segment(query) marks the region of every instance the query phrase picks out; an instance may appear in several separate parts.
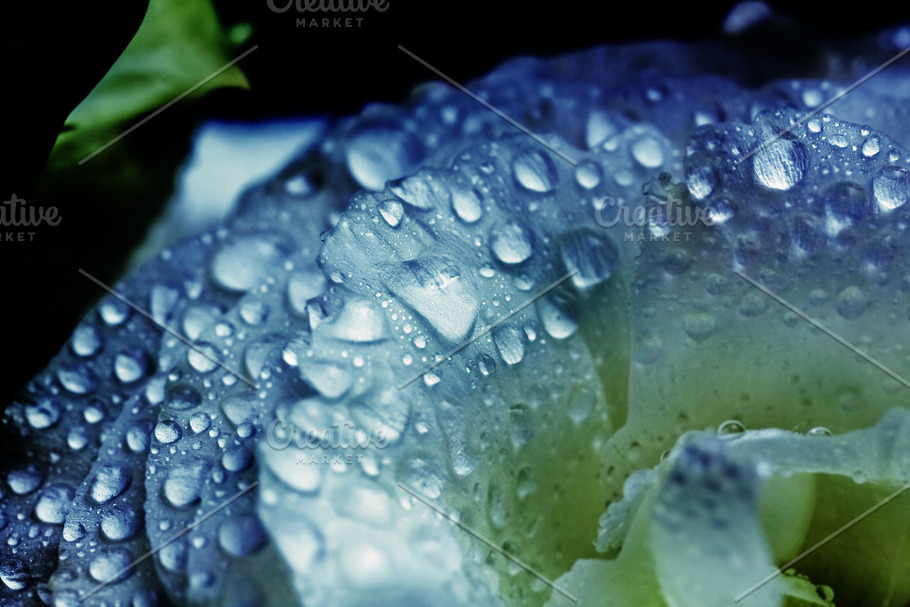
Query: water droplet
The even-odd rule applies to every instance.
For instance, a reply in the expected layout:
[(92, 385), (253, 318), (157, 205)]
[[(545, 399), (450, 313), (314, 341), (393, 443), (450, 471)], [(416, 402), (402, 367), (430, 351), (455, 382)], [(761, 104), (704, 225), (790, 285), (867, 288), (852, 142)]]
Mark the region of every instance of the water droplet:
[(64, 365), (59, 368), (57, 372), (57, 377), (62, 387), (74, 394), (87, 394), (92, 392), (98, 387), (98, 380), (91, 371), (81, 366)]
[(456, 186), (452, 188), (452, 208), (458, 217), (466, 223), (473, 223), (480, 219), (483, 214), (482, 197), (476, 189), (466, 189)]
[(586, 127), (586, 142), (589, 149), (593, 149), (596, 146), (601, 144), (609, 137), (617, 132), (617, 127), (609, 117), (605, 111), (595, 110), (589, 115)]
[[(242, 320), (247, 324), (251, 326), (257, 326), (267, 319), (270, 309), (266, 303), (258, 299), (245, 299), (239, 306), (239, 313)], [(290, 289), (296, 275), (292, 275), (289, 279), (289, 296), (291, 293)]]
[(863, 188), (853, 182), (838, 182), (827, 188), (823, 195), (824, 204), (830, 213), (837, 219), (843, 221), (859, 221), (871, 214), (872, 210), (871, 202), (867, 193)]
[(89, 357), (94, 355), (102, 348), (102, 340), (95, 327), (88, 325), (80, 325), (74, 332), (71, 342), (71, 347), (75, 355), (82, 357)]
[(706, 340), (714, 331), (716, 327), (716, 322), (713, 315), (705, 312), (693, 312), (686, 316), (684, 322), (684, 330), (689, 337), (698, 342)]
[(423, 170), (416, 175), (399, 180), (389, 184), (389, 190), (406, 203), (418, 209), (425, 211), (447, 208), (450, 194), (446, 188), (435, 179), (431, 173)]
[(145, 376), (148, 366), (146, 361), (144, 352), (139, 351), (125, 351), (120, 353), (115, 357), (114, 366), (114, 373), (118, 380), (125, 384), (134, 382)]
[(25, 570), (24, 564), (20, 560), (13, 558), (5, 558), (0, 565), (0, 578), (6, 587), (14, 591), (22, 590), (26, 585), (28, 581), (28, 575)]
[(502, 358), (507, 364), (512, 365), (519, 363), (523, 358), (525, 351), (525, 346), (522, 332), (516, 328), (511, 326), (498, 326), (493, 331), (493, 339), (499, 353)]
[(399, 178), (408, 173), (423, 159), (420, 140), (397, 124), (388, 127), (380, 126), (359, 133), (349, 141), (346, 153), (347, 166), (353, 178), (363, 187), (370, 190), (378, 191), (384, 188), (387, 181)]
[(381, 216), (390, 227), (397, 228), (400, 224), (404, 216), (404, 207), (398, 200), (392, 199), (386, 199), (379, 203), (378, 208)]
[(178, 424), (172, 420), (162, 420), (155, 426), (154, 434), (156, 439), (163, 444), (169, 444), (174, 442), (180, 438), (182, 433)]
[(110, 549), (101, 552), (93, 559), (89, 566), (89, 574), (96, 582), (106, 583), (124, 579), (132, 573), (133, 569), (126, 569), (132, 560), (129, 555), (125, 550), (119, 549)]
[(223, 244), (213, 258), (210, 265), (210, 272), (216, 284), (231, 291), (247, 291), (265, 279), (273, 268), (279, 267), (285, 256), (278, 246), (266, 237), (256, 235), (231, 239)]
[(307, 302), (311, 299), (320, 295), (326, 290), (327, 282), (323, 273), (315, 269), (310, 271), (296, 272), (291, 275), (288, 282), (288, 301), (293, 311), (300, 315), (306, 315)]
[(510, 221), (498, 224), (490, 232), (490, 244), (494, 257), (505, 264), (519, 264), (528, 259), (533, 254), (533, 236), (529, 230), (516, 221)]
[(631, 152), (636, 161), (644, 167), (653, 169), (661, 166), (664, 162), (664, 154), (662, 145), (654, 136), (646, 135), (637, 139), (632, 145)]
[(205, 431), (210, 427), (211, 421), (208, 415), (205, 412), (199, 411), (194, 413), (193, 413), (189, 420), (189, 426), (192, 431), (197, 434)]
[(103, 300), (99, 308), (99, 314), (104, 322), (110, 326), (116, 326), (125, 321), (129, 314), (130, 308), (124, 303), (113, 296), (109, 296)]
[(25, 413), (28, 423), (34, 428), (39, 430), (47, 428), (57, 423), (60, 420), (61, 410), (59, 402), (55, 399), (47, 397), (42, 397), (36, 403), (25, 406)]
[(122, 507), (116, 507), (106, 512), (101, 516), (101, 528), (102, 532), (106, 538), (112, 541), (121, 541), (133, 537), (138, 532), (140, 525), (140, 518), (133, 510)]
[(784, 191), (788, 190), (803, 179), (808, 169), (808, 154), (804, 145), (797, 140), (784, 136), (778, 138), (769, 144), (764, 142), (757, 144), (763, 146), (752, 156), (753, 166), (753, 174), (756, 181), (767, 188)]
[(12, 471), (7, 476), (7, 482), (14, 493), (21, 495), (29, 494), (41, 485), (43, 478), (39, 471), (33, 465), (25, 469)]
[(242, 557), (250, 555), (262, 548), (267, 542), (267, 535), (257, 516), (249, 514), (231, 516), (219, 526), (218, 535), (219, 544), (224, 551), (233, 557)]
[(576, 166), (575, 174), (577, 182), (585, 189), (592, 189), (598, 186), (601, 182), (603, 177), (601, 169), (599, 165), (593, 161), (589, 160), (584, 160)]
[(700, 201), (705, 199), (713, 193), (717, 187), (719, 181), (716, 170), (712, 167), (708, 165), (702, 165), (690, 169), (686, 174), (686, 184), (689, 191), (694, 198)]
[(855, 319), (862, 315), (868, 304), (864, 294), (857, 286), (849, 286), (838, 294), (835, 305), (838, 313), (845, 319)]
[(347, 393), (353, 382), (353, 375), (349, 369), (333, 362), (308, 359), (299, 363), (301, 374), (310, 384), (324, 396), (330, 399), (336, 399)]
[(818, 225), (814, 217), (806, 214), (800, 214), (792, 217), (789, 222), (789, 228), (790, 236), (794, 245), (803, 251), (811, 253), (821, 250), (827, 245), (827, 236), (822, 227)]
[(881, 169), (873, 181), (873, 193), (881, 209), (886, 212), (891, 211), (904, 205), (910, 197), (910, 172), (905, 168), (894, 166), (888, 166)]
[(828, 429), (824, 427), (817, 427), (810, 429), (807, 433), (807, 435), (812, 436), (831, 436), (832, 432)]
[(67, 443), (70, 448), (75, 451), (81, 450), (83, 448), (88, 444), (89, 438), (88, 430), (82, 426), (76, 426), (71, 428), (67, 436)]
[(719, 425), (717, 432), (718, 435), (725, 436), (737, 436), (743, 434), (746, 430), (744, 425), (740, 422), (736, 420), (727, 420)]
[(70, 521), (65, 524), (62, 535), (65, 541), (74, 542), (81, 540), (85, 536), (86, 530), (83, 524), (74, 521)]
[(107, 503), (124, 492), (131, 481), (131, 474), (127, 468), (120, 466), (111, 465), (102, 467), (96, 472), (90, 484), (88, 492), (90, 496), (96, 503), (101, 504)]
[(457, 262), (447, 256), (432, 255), (397, 264), (385, 266), (380, 272), (381, 279), (387, 288), (422, 317), (443, 337), (452, 342), (460, 342), (469, 334), (476, 322), (480, 298), (470, 274), (463, 273)]
[(58, 483), (53, 483), (48, 485), (42, 490), (35, 507), (35, 513), (39, 520), (48, 524), (60, 524), (64, 523), (66, 515), (69, 510), (74, 496), (74, 492), (72, 488), (66, 485)]
[(878, 137), (873, 136), (865, 140), (862, 146), (862, 152), (864, 156), (868, 157), (872, 157), (879, 153), (880, 149), (880, 141)]
[(187, 360), (192, 367), (199, 373), (209, 373), (217, 367), (217, 362), (219, 358), (217, 349), (212, 344), (205, 342), (201, 342), (192, 347), (187, 350)]
[(202, 401), (202, 396), (196, 388), (188, 384), (179, 384), (168, 389), (167, 394), (167, 407), (173, 410), (182, 411), (191, 409), (200, 405)]
[(550, 297), (546, 297), (538, 300), (537, 305), (538, 312), (545, 331), (551, 336), (556, 339), (564, 339), (574, 334), (577, 329), (578, 325), (563, 309), (565, 306), (557, 303), (555, 299)]
[(155, 321), (161, 324), (169, 325), (172, 319), (171, 316), (175, 305), (179, 298), (179, 295), (176, 290), (160, 285), (155, 285), (151, 290), (149, 297), (149, 310)]
[(173, 468), (169, 471), (163, 487), (163, 494), (170, 504), (178, 508), (182, 508), (190, 506), (199, 500), (204, 480), (208, 467), (204, 462), (197, 460), (185, 463), (181, 466)]
[(386, 339), (389, 335), (389, 328), (383, 312), (371, 301), (365, 298), (348, 298), (340, 312), (318, 326), (320, 335), (355, 343), (373, 343)]
[(533, 493), (537, 490), (537, 483), (530, 468), (524, 467), (519, 472), (517, 478), (517, 484), (516, 488), (519, 499), (524, 499)]
[(816, 118), (813, 118), (808, 121), (807, 125), (810, 131), (815, 133), (819, 133), (822, 129), (822, 125), (820, 120)]
[(618, 252), (612, 242), (589, 230), (583, 229), (568, 233), (563, 237), (561, 251), (562, 260), (567, 270), (575, 273), (572, 277), (572, 281), (577, 288), (588, 288), (598, 284), (610, 278), (618, 262)]
[(222, 464), (225, 469), (231, 472), (238, 472), (247, 468), (252, 461), (252, 453), (246, 448), (241, 446), (230, 449), (224, 452), (222, 456)]
[(829, 142), (834, 146), (840, 148), (846, 148), (849, 144), (849, 140), (844, 134), (840, 133), (835, 133), (828, 137)]
[(127, 432), (125, 441), (128, 448), (134, 453), (142, 453), (149, 449), (150, 435), (150, 428), (141, 426), (132, 426)]
[(558, 173), (550, 157), (538, 149), (532, 148), (527, 148), (515, 157), (512, 163), (512, 169), (517, 182), (528, 190), (536, 192), (549, 192), (555, 187), (558, 181)]

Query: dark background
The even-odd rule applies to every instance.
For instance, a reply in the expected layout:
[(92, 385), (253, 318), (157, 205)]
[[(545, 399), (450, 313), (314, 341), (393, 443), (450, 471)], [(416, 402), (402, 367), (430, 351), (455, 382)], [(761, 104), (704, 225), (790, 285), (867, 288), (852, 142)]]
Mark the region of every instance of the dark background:
[[(320, 115), (340, 116), (355, 113), (370, 101), (403, 102), (412, 86), (434, 78), (430, 72), (397, 49), (399, 43), (465, 85), (509, 58), (519, 55), (551, 56), (596, 45), (658, 39), (697, 40), (718, 35), (732, 2), (656, 4), (564, 1), (497, 3), (470, 0), (455, 2), (388, 0), (389, 10), (364, 14), (360, 29), (297, 29), (294, 11), (275, 15), (263, 0), (213, 0), (224, 28), (243, 22), (253, 25), (253, 37), (240, 48), (260, 47), (239, 64), (251, 83), (250, 91), (220, 89), (201, 99), (184, 99), (83, 166), (50, 174), (41, 171), (66, 116), (102, 77), (139, 27), (147, 2), (7, 3), (0, 10), (0, 43), (3, 80), (2, 117), (5, 160), (0, 167), (3, 201), (14, 192), (34, 206), (57, 206), (64, 221), (58, 227), (37, 227), (34, 242), (0, 242), (0, 409), (11, 401), (16, 391), (43, 368), (102, 293), (76, 271), (81, 267), (108, 283), (115, 283), (130, 252), (144, 239), (145, 232), (172, 193), (176, 171), (189, 150), (191, 133), (200, 120), (213, 117), (249, 120), (283, 116)], [(772, 32), (746, 40), (759, 65), (774, 65), (778, 75), (798, 74), (824, 49), (907, 18), (875, 4), (862, 3), (862, 17), (831, 10), (785, 7), (777, 9), (791, 16), (774, 22)]]

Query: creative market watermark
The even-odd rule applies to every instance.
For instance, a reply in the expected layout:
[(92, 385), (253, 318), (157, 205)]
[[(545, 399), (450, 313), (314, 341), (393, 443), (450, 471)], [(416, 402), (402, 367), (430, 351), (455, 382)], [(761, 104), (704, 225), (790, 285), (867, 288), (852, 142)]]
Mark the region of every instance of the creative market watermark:
[(266, 441), (269, 447), (277, 451), (287, 450), (293, 443), (300, 450), (366, 450), (372, 448), (383, 450), (391, 444), (392, 439), (382, 428), (374, 432), (359, 428), (349, 421), (333, 422), (328, 428), (299, 428), (293, 423), (277, 418), (271, 421), (266, 429)]
[[(617, 202), (612, 196), (605, 196), (595, 203), (594, 217), (597, 224), (605, 228), (613, 228), (619, 225), (629, 228), (648, 228), (637, 235), (632, 232), (626, 232), (623, 239), (627, 242), (683, 242), (689, 242), (692, 234), (688, 231), (680, 231), (672, 229), (677, 227), (690, 228), (699, 225), (711, 227), (719, 222), (718, 216), (711, 207), (698, 207), (686, 204), (681, 200), (671, 195), (663, 202), (646, 206), (642, 204), (634, 206), (625, 205)], [(605, 218), (605, 212), (612, 215)]]
[[(318, 29), (349, 28), (361, 28), (365, 17), (336, 16), (337, 13), (358, 13), (365, 14), (371, 11), (383, 13), (389, 9), (389, 0), (266, 0), (267, 5), (272, 12), (279, 14), (287, 13), (293, 9), (298, 16), (295, 22), (297, 28)], [(319, 13), (324, 15), (332, 14), (331, 18), (327, 16), (315, 17)]]
[[(0, 203), (0, 227), (7, 228), (37, 227), (43, 224), (55, 227), (61, 223), (62, 219), (56, 206), (42, 207), (28, 206), (27, 201), (13, 193), (10, 198)], [(32, 231), (10, 230), (1, 230), (0, 235), (0, 242), (33, 242), (36, 232)]]

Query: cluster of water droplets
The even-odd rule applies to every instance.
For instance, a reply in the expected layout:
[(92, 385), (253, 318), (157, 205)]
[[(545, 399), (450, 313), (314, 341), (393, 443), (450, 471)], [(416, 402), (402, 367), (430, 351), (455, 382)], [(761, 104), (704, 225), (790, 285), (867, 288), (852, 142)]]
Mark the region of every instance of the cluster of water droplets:
[[(374, 105), (334, 126), (318, 144), (269, 181), (250, 187), (226, 225), (172, 247), (116, 285), (117, 292), (193, 343), (164, 331), (116, 296), (108, 296), (82, 322), (65, 348), (5, 411), (4, 433), (12, 443), (0, 492), (0, 600), (10, 604), (76, 605), (88, 592), (97, 604), (142, 606), (170, 602), (232, 605), (354, 605), (385, 600), (417, 605), (540, 604), (550, 591), (408, 495), (412, 490), (552, 575), (565, 571), (590, 545), (605, 500), (616, 497), (599, 479), (613, 434), (636, 416), (625, 407), (630, 365), (644, 369), (665, 357), (669, 333), (656, 323), (649, 287), (693, 280), (712, 298), (740, 298), (731, 304), (743, 317), (760, 317), (768, 302), (732, 290), (719, 273), (692, 271), (704, 255), (749, 269), (834, 251), (866, 260), (873, 278), (815, 295), (846, 320), (858, 319), (897, 278), (903, 214), (910, 189), (905, 151), (882, 131), (825, 115), (803, 122), (780, 106), (803, 110), (817, 102), (812, 84), (774, 83), (754, 91), (736, 82), (749, 58), (718, 54), (715, 47), (658, 44), (592, 51), (549, 61), (515, 60), (471, 89), (544, 137), (545, 145), (530, 139), (462, 94), (437, 83), (420, 88), (402, 107)], [(692, 248), (650, 245), (672, 233), (666, 222), (605, 228), (595, 217), (606, 196), (623, 208), (671, 203), (712, 209), (719, 229)], [(607, 476), (617, 485), (672, 436), (699, 422), (680, 414), (630, 442), (623, 433), (612, 442), (625, 461)], [(676, 323), (692, 343), (709, 342), (725, 323), (704, 306), (692, 306)], [(556, 515), (570, 502), (582, 523)]]

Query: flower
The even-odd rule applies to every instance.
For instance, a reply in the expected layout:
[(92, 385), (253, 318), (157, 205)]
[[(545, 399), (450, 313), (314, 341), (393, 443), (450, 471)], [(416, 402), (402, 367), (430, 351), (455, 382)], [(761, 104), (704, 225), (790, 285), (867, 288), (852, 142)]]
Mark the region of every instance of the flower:
[[(813, 331), (783, 299), (877, 360), (892, 361), (902, 347), (892, 339), (906, 319), (899, 297), (908, 180), (905, 151), (888, 136), (890, 115), (865, 119), (882, 94), (856, 92), (840, 117), (799, 118), (817, 92), (836, 89), (832, 81), (786, 81), (752, 91), (723, 76), (729, 69), (712, 48), (675, 48), (688, 65), (715, 66), (716, 79), (676, 70), (654, 47), (603, 49), (549, 62), (523, 62), (502, 68), (473, 87), (503, 111), (526, 117), (531, 129), (548, 134), (540, 142), (475, 106), (474, 101), (436, 84), (423, 88), (402, 108), (376, 106), (337, 126), (318, 147), (269, 181), (251, 188), (222, 228), (168, 248), (118, 286), (77, 329), (67, 347), (6, 412), (11, 433), (30, 446), (32, 462), (10, 461), (2, 512), (11, 520), (1, 578), (10, 591), (35, 592), (62, 605), (92, 600), (152, 605), (166, 596), (177, 603), (357, 605), (379, 601), (410, 605), (556, 604), (575, 592), (587, 605), (721, 605), (800, 550), (856, 506), (903, 482), (905, 411), (887, 413), (904, 395), (875, 367)], [(843, 548), (796, 564), (797, 574), (776, 578), (743, 598), (746, 603), (779, 605), (784, 595), (820, 605), (831, 599), (815, 589), (850, 601), (907, 601), (893, 565), (866, 559), (849, 570), (882, 577), (876, 595), (848, 573)], [(712, 222), (678, 225), (649, 212), (646, 225), (608, 226), (596, 221), (599, 202), (712, 208)], [(747, 430), (732, 440), (703, 430), (733, 418)], [(181, 328), (194, 347), (161, 330), (152, 321)], [(875, 52), (888, 50), (904, 33), (881, 39)], [(506, 559), (477, 538), (486, 538), (514, 558)], [(849, 274), (843, 260), (860, 260), (861, 268)]]

